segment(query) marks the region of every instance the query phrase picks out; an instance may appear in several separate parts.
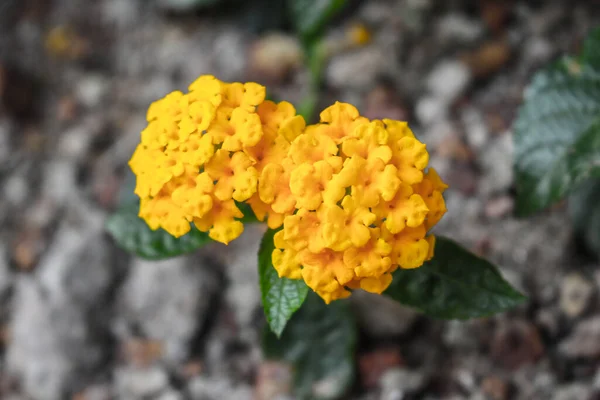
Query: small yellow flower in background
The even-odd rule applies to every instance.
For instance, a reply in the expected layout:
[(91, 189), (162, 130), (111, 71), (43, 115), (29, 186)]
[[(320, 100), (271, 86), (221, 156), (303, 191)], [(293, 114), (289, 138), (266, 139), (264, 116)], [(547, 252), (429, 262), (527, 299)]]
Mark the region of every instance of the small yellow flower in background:
[(360, 289), (381, 294), (392, 282), (391, 273), (398, 268), (417, 268), (433, 256), (434, 236), (427, 233), (440, 219), (446, 211), (442, 193), (447, 187), (432, 168), (425, 172), (429, 158), (425, 145), (416, 139), (406, 123), (392, 120), (370, 121), (361, 115), (353, 105), (338, 102), (322, 112), (320, 123), (308, 126), (292, 141), (287, 154), (277, 172), (278, 176), (289, 175), (289, 184), (285, 178), (276, 186), (274, 175), (259, 177), (259, 187), (268, 186), (268, 199), (277, 197), (278, 191), (295, 206), (293, 212), (288, 211), (283, 219), (283, 228), (276, 234), (273, 264), (281, 277), (303, 280), (328, 303), (350, 295), (350, 289)]
[(266, 222), (271, 229), (279, 229), (274, 238), (273, 265), (280, 277), (302, 280), (328, 303), (349, 296), (353, 288), (381, 294), (390, 284), (396, 268), (417, 268), (433, 256), (435, 238), (427, 233), (447, 212), (442, 194), (447, 187), (433, 168), (426, 169), (429, 159), (425, 145), (417, 140), (405, 122), (389, 120), (368, 120), (352, 105), (338, 102), (323, 111), (318, 124), (308, 126), (290, 103), (265, 101), (265, 88), (255, 83), (225, 83), (207, 74), (190, 85), (188, 93), (175, 91), (150, 106), (147, 114), (148, 126), (141, 132), (141, 141), (128, 164), (137, 177), (135, 193), (141, 198), (139, 214), (153, 230), (161, 228), (177, 238), (190, 231), (192, 224), (215, 240), (226, 244), (238, 237), (244, 230), (239, 202), (248, 204), (258, 219)]
[(371, 41), (372, 37), (371, 33), (367, 27), (362, 23), (354, 23), (347, 29), (346, 34), (350, 43), (357, 46), (365, 45)]
[[(285, 123), (297, 116), (291, 104), (284, 102), (277, 104), (265, 100), (265, 88), (255, 83), (225, 83), (208, 74), (200, 77), (190, 85), (188, 93), (176, 91), (153, 103), (147, 113), (148, 126), (141, 132), (141, 141), (129, 163), (137, 178), (135, 193), (141, 198), (139, 214), (152, 229), (162, 228), (177, 238), (189, 232), (193, 223), (199, 230), (207, 232), (215, 240), (228, 244), (243, 232), (243, 224), (238, 220), (244, 216), (235, 203), (248, 201), (258, 215), (276, 214), (268, 204), (260, 202), (258, 195), (258, 179), (269, 164), (278, 165), (287, 153), (290, 143), (279, 131), (283, 125), (288, 136), (290, 128)], [(283, 194), (272, 195), (271, 200), (279, 211), (290, 211), (294, 204)], [(298, 132), (305, 127), (291, 122)], [(273, 218), (280, 226), (284, 217)]]

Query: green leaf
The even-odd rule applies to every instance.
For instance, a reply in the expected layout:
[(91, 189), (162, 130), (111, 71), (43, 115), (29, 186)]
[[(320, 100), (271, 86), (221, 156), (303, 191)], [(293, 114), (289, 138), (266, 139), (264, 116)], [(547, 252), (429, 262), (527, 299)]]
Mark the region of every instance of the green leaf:
[(591, 176), (600, 176), (600, 28), (592, 31), (586, 40), (581, 58), (566, 58), (537, 74), (528, 90), (515, 127), (515, 166), (517, 186), (517, 214), (524, 215), (533, 213), (565, 197)]
[(241, 203), (236, 201), (235, 203), (239, 210), (243, 213), (243, 217), (239, 220), (244, 224), (260, 222), (256, 216), (255, 215), (252, 209), (249, 204), (245, 203)]
[(587, 248), (600, 257), (600, 180), (590, 180), (585, 183), (569, 197), (568, 208), (576, 233), (583, 241)]
[(582, 57), (582, 61), (587, 64), (596, 69), (600, 69), (600, 28), (595, 28), (597, 29), (592, 30), (586, 39), (584, 46)]
[(419, 268), (413, 269), (399, 269), (393, 275), (393, 282), (384, 294), (404, 304), (415, 308), (432, 317), (444, 319), (464, 319), (491, 316), (496, 313), (503, 312), (520, 304), (526, 300), (524, 296), (510, 286), (502, 277), (498, 270), (489, 262), (469, 252), (451, 240), (437, 236), (434, 258)]
[(288, 0), (287, 3), (290, 18), (296, 30), (304, 40), (306, 42), (314, 41), (324, 27), (331, 19), (345, 4), (346, 0)]
[(271, 259), (272, 253), (275, 248), (273, 240), (276, 231), (269, 229), (265, 234), (262, 240), (258, 256), (259, 258), (259, 270), (260, 286), (262, 297), (262, 302), (268, 324), (277, 337), (280, 337), (288, 321), (292, 316), (302, 305), (308, 292), (308, 288), (303, 280), (293, 280), (279, 277), (277, 272), (273, 266)]
[(267, 331), (263, 340), (263, 349), (266, 359), (284, 360), (293, 364), (295, 372), (295, 393), (298, 399), (330, 399), (339, 398), (353, 381), (353, 358), (356, 339), (356, 326), (347, 300), (339, 300), (327, 305), (314, 292), (310, 291), (303, 306), (291, 319), (280, 340), (272, 332)]
[(176, 256), (192, 252), (213, 240), (207, 234), (198, 230), (192, 225), (191, 231), (185, 235), (179, 238), (175, 238), (165, 231), (161, 229), (154, 231), (149, 228), (145, 221), (138, 217), (139, 206), (136, 203), (122, 208), (112, 215), (107, 221), (106, 228), (120, 247), (143, 258), (157, 260)]
[(578, 176), (594, 173), (591, 169), (583, 165), (586, 161), (597, 159), (591, 149), (587, 149), (588, 141), (599, 135), (598, 126), (595, 122), (600, 115), (600, 72), (572, 58), (568, 58), (536, 74), (525, 94), (525, 100), (514, 127), (515, 159), (515, 170), (517, 189), (516, 212), (520, 215), (526, 215), (538, 211), (559, 200), (577, 186), (587, 176)]

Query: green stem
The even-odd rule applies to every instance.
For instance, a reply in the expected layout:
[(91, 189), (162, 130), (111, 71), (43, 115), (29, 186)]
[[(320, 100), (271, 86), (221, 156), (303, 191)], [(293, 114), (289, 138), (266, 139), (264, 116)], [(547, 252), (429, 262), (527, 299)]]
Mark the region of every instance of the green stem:
[(299, 114), (303, 116), (307, 123), (312, 122), (318, 102), (326, 58), (322, 47), (319, 41), (315, 41), (314, 44), (304, 44), (305, 51), (308, 61), (308, 66), (310, 74), (309, 87), (308, 93), (299, 105), (298, 110)]

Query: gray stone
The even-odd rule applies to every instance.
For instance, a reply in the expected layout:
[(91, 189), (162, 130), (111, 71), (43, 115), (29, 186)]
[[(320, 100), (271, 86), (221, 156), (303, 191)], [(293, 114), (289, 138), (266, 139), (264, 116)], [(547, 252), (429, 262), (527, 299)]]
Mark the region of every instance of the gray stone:
[(535, 36), (525, 42), (523, 50), (523, 55), (529, 63), (537, 64), (541, 63), (546, 62), (551, 58), (555, 51), (555, 49), (552, 43), (544, 37), (539, 37)]
[(16, 282), (15, 288), (13, 316), (10, 325), (12, 339), (7, 351), (6, 362), (7, 371), (20, 381), (24, 393), (36, 399), (45, 400), (62, 399), (64, 393), (80, 390), (103, 364), (109, 330), (107, 313), (110, 309), (110, 295), (117, 271), (116, 265), (111, 262), (109, 249), (103, 235), (101, 222), (90, 214), (78, 220), (73, 214), (60, 225), (50, 249), (41, 260), (34, 274), (20, 276)]
[(513, 156), (514, 148), (511, 134), (505, 133), (491, 140), (478, 159), (482, 166), (484, 172), (479, 185), (482, 194), (487, 195), (501, 193), (509, 189), (513, 182)]
[(135, 3), (128, 0), (107, 0), (102, 3), (102, 13), (103, 19), (117, 26), (118, 28), (123, 29), (135, 23), (136, 19), (139, 15), (139, 11)]
[(381, 400), (401, 400), (408, 394), (414, 393), (421, 389), (426, 384), (426, 376), (422, 371), (416, 370), (411, 370), (398, 367), (387, 370), (382, 376), (379, 383), (381, 390)]
[(67, 159), (77, 161), (83, 160), (88, 154), (92, 140), (98, 128), (98, 120), (89, 119), (88, 120), (64, 132), (59, 141), (57, 151), (62, 159)]
[(184, 362), (189, 352), (190, 342), (201, 328), (210, 310), (211, 303), (218, 290), (218, 277), (215, 271), (211, 269), (211, 261), (191, 256), (174, 258), (161, 261), (150, 261), (135, 259), (132, 264), (130, 273), (120, 292), (120, 313), (116, 327), (120, 337), (126, 338), (132, 334), (129, 328), (137, 325), (146, 337), (161, 342), (163, 351), (162, 356), (164, 361), (174, 366)]
[(4, 166), (8, 162), (9, 162), (12, 155), (11, 152), (11, 134), (13, 129), (11, 125), (8, 120), (3, 118), (4, 119), (0, 119), (0, 166)]
[(527, 366), (519, 369), (515, 374), (513, 380), (514, 383), (517, 387), (520, 399), (551, 399), (555, 392), (557, 381), (554, 373), (548, 370), (548, 364), (539, 364), (536, 366)]
[[(227, 301), (234, 313), (238, 328), (242, 330), (242, 335), (251, 334), (246, 330), (251, 326), (255, 316), (255, 312), (260, 306), (260, 293), (258, 271), (258, 260), (257, 256), (261, 240), (266, 228), (261, 224), (246, 224), (244, 233), (237, 239), (229, 245), (226, 251), (224, 251), (227, 268), (228, 284), (225, 297)], [(249, 329), (254, 333), (254, 328)]]
[(482, 114), (474, 107), (464, 107), (461, 112), (461, 118), (464, 126), (467, 142), (472, 149), (479, 152), (487, 143), (489, 139), (489, 132), (485, 121)]
[(92, 108), (100, 105), (109, 88), (109, 80), (101, 75), (95, 74), (87, 74), (78, 83), (76, 89), (76, 94), (77, 98), (84, 106)]
[(229, 27), (225, 27), (214, 39), (210, 47), (213, 52), (213, 71), (218, 71), (218, 78), (225, 81), (234, 81), (239, 80), (245, 74), (247, 57), (246, 53), (249, 46), (249, 36), (240, 30)]
[(583, 383), (571, 383), (573, 384), (558, 386), (551, 400), (579, 400), (590, 399), (592, 394), (592, 389), (590, 385)]
[(76, 170), (75, 165), (72, 161), (64, 159), (59, 161), (58, 159), (52, 161), (47, 164), (44, 170), (44, 179), (42, 189), (43, 196), (57, 204), (65, 203), (71, 195), (76, 192)]
[(437, 98), (441, 99), (444, 103), (448, 105), (454, 102), (467, 88), (471, 81), (471, 74), (467, 65), (457, 60), (445, 60), (436, 65), (432, 71), (428, 75), (426, 79), (426, 85), (431, 94)]
[(594, 316), (578, 323), (573, 332), (559, 344), (559, 351), (566, 356), (574, 358), (580, 357), (585, 358), (592, 358), (600, 356), (600, 316)]
[(442, 43), (446, 43), (449, 41), (455, 41), (463, 43), (472, 43), (480, 38), (484, 32), (484, 28), (478, 20), (472, 19), (463, 14), (455, 13), (449, 13), (442, 17), (437, 24), (436, 31), (439, 38)]
[(188, 387), (188, 391), (193, 400), (219, 400), (224, 399), (247, 400), (253, 399), (253, 391), (251, 387), (244, 384), (235, 385), (235, 383), (226, 378), (214, 377), (208, 377), (198, 376), (189, 381)]
[(13, 275), (10, 270), (8, 260), (8, 255), (4, 244), (0, 244), (0, 298), (4, 298), (4, 297), (13, 284), (14, 279)]
[(3, 193), (7, 201), (13, 206), (21, 206), (27, 199), (30, 192), (29, 187), (30, 185), (27, 183), (26, 178), (23, 174), (16, 173), (11, 176), (4, 182)]
[(390, 49), (385, 49), (374, 46), (367, 46), (355, 51), (338, 55), (332, 58), (326, 69), (325, 74), (327, 82), (334, 87), (355, 90), (366, 90), (373, 87), (376, 79), (379, 75), (390, 69), (392, 65), (390, 61), (393, 57), (390, 53)]
[(415, 109), (416, 117), (421, 124), (427, 126), (443, 120), (448, 116), (448, 106), (444, 100), (438, 97), (428, 95), (419, 99), (416, 104)]
[(115, 387), (119, 399), (128, 400), (140, 400), (146, 398), (158, 398), (170, 389), (168, 374), (164, 369), (158, 366), (150, 366), (146, 368), (139, 368), (131, 366), (117, 368), (115, 371)]

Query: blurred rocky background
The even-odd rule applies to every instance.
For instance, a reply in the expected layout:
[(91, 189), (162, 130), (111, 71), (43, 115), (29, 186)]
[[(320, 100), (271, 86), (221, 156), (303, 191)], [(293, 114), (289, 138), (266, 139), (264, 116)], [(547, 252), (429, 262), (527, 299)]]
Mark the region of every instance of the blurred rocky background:
[[(291, 371), (288, 365), (264, 361), (259, 347), (264, 318), (260, 307), (255, 256), (263, 227), (251, 227), (231, 246), (211, 245), (192, 255), (155, 263), (137, 259), (116, 247), (104, 230), (104, 221), (117, 205), (129, 158), (144, 127), (147, 105), (172, 90), (183, 89), (199, 74), (214, 74), (223, 80), (253, 80), (267, 85), (272, 96), (299, 104), (310, 79), (298, 40), (274, 17), (278, 3), (259, 0), (198, 9), (199, 0), (1, 0), (0, 11), (0, 398), (10, 400), (101, 400), (116, 399), (199, 400), (290, 399)], [(506, 278), (530, 297), (529, 303), (517, 310), (492, 318), (461, 322), (432, 321), (383, 298), (359, 293), (352, 298), (361, 329), (356, 358), (357, 379), (346, 399), (376, 400), (425, 399), (534, 399), (585, 400), (600, 399), (600, 264), (579, 248), (562, 204), (536, 217), (523, 220), (514, 219), (511, 126), (531, 73), (562, 54), (577, 52), (588, 30), (600, 23), (600, 2), (591, 0), (550, 1), (354, 0), (327, 30), (326, 39), (331, 47), (319, 109), (337, 100), (354, 103), (368, 118), (408, 119), (417, 136), (429, 146), (433, 165), (452, 187), (445, 193), (449, 211), (438, 230), (498, 264)]]

